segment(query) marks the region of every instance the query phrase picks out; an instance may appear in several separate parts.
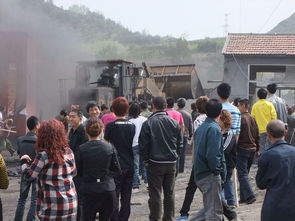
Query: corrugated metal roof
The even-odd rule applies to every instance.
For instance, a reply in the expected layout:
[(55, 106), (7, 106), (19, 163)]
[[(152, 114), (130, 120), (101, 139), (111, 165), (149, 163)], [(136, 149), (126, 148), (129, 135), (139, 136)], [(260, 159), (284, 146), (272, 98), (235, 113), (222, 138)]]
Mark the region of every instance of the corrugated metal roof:
[(285, 34), (234, 34), (230, 33), (227, 38), (223, 50), (223, 54), (228, 55), (226, 54), (243, 55), (295, 55), (295, 35)]

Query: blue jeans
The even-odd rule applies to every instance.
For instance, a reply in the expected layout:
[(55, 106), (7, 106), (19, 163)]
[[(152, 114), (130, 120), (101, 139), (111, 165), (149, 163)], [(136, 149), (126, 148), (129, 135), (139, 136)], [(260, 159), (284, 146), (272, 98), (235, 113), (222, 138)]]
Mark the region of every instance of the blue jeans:
[(259, 135), (260, 137), (259, 142), (260, 140), (259, 144), (260, 143), (259, 153), (262, 153), (266, 150), (271, 146), (270, 142), (267, 136), (267, 133), (260, 133)]
[(222, 190), (222, 194), (228, 205), (236, 205), (235, 197), (234, 196), (234, 192), (233, 183), (231, 178), (232, 178), (233, 169), (231, 169), (227, 168), (227, 173), (225, 182), (223, 192)]
[(139, 173), (142, 177), (142, 178), (144, 181), (144, 183), (148, 183), (147, 175), (147, 171), (145, 166), (144, 165), (143, 160), (141, 155), (140, 154), (139, 169)]
[(28, 212), (27, 219), (25, 220), (30, 221), (35, 220), (36, 212), (36, 206), (37, 192), (36, 190), (37, 180), (29, 181), (21, 177), (20, 190), (20, 194), (16, 211), (14, 221), (22, 221), (23, 219), (24, 212), (26, 200), (28, 196), (30, 189), (31, 186), (31, 203), (30, 208)]
[(139, 168), (140, 152), (139, 145), (132, 147), (133, 151), (134, 159), (134, 173), (133, 177), (132, 186), (134, 188), (138, 188), (140, 183), (139, 176)]
[(255, 152), (251, 152), (239, 149), (238, 148), (237, 155), (237, 170), (238, 178), (240, 185), (240, 201), (243, 202), (247, 201), (250, 198), (255, 197), (255, 196), (250, 183), (249, 181), (249, 177), (248, 177), (250, 170), (255, 154)]

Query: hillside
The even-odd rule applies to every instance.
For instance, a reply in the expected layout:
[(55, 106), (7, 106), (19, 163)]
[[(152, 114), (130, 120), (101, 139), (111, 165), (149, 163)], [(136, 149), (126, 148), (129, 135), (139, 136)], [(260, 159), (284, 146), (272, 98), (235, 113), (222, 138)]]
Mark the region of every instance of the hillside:
[(288, 18), (280, 22), (277, 26), (272, 29), (269, 33), (286, 34), (295, 34), (295, 13)]

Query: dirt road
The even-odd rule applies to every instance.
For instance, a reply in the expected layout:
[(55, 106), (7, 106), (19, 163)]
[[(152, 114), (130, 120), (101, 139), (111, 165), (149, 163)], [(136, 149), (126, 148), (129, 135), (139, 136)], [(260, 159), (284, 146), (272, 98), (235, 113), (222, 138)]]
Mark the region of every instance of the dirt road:
[[(1, 190), (1, 197), (3, 205), (4, 221), (11, 221), (13, 220), (19, 194), (19, 184), (20, 178), (16, 177), (9, 177), (10, 183), (8, 190)], [(259, 191), (254, 183), (254, 179), (257, 168), (254, 164), (251, 174), (251, 181), (255, 190), (255, 193), (257, 193), (257, 201), (251, 205), (241, 204), (236, 210), (240, 221), (260, 221), (260, 212), (264, 195), (264, 191)], [(148, 216), (149, 212), (148, 205), (148, 194), (146, 186), (144, 184), (140, 186), (140, 192), (132, 195), (132, 204), (130, 221), (148, 221)], [(191, 163), (191, 158), (187, 156), (187, 164), (185, 169), (185, 173), (178, 175), (176, 183), (175, 192), (176, 193), (175, 197), (176, 201), (175, 212), (176, 217), (179, 216), (179, 211), (182, 205), (183, 200), (187, 183), (189, 179)], [(198, 210), (202, 205), (201, 193), (197, 190), (191, 209), (191, 215), (193, 216)], [(17, 171), (17, 164), (14, 158), (9, 157), (5, 151), (3, 154), (7, 162), (9, 169), (13, 171)]]

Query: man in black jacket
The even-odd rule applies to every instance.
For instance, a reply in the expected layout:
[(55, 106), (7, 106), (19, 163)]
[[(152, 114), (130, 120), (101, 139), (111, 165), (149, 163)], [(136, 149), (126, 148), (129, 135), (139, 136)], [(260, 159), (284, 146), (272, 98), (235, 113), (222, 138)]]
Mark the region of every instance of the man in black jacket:
[[(152, 103), (154, 112), (143, 125), (140, 135), (139, 142), (143, 157), (144, 162), (148, 172), (149, 198), (149, 206), (150, 212), (149, 219), (152, 221), (158, 221), (162, 220), (169, 221), (173, 220), (175, 210), (174, 205), (175, 204), (174, 189), (176, 173), (176, 163), (182, 147), (182, 137), (180, 127), (177, 121), (174, 120), (164, 111), (166, 107), (166, 100), (162, 97), (155, 97)], [(162, 218), (161, 216), (162, 206), (161, 197), (162, 187), (164, 194), (164, 213)]]

